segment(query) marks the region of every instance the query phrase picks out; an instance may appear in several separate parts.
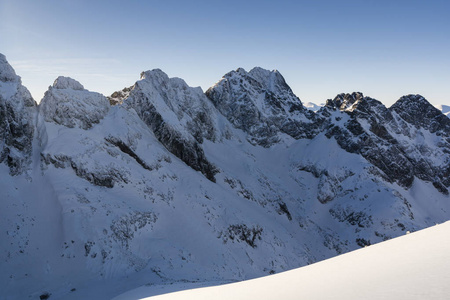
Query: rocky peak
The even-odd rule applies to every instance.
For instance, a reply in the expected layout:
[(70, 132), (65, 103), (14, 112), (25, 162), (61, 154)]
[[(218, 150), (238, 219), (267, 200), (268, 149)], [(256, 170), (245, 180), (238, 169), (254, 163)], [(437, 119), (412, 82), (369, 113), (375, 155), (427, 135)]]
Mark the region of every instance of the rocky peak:
[(269, 71), (260, 67), (256, 67), (251, 70), (248, 74), (254, 78), (267, 90), (273, 93), (280, 94), (286, 93), (291, 96), (295, 96), (290, 88), (285, 81), (284, 77), (276, 70)]
[(246, 76), (248, 73), (244, 68), (240, 67), (235, 70), (233, 70), (227, 73), (222, 77), (225, 78), (230, 78), (236, 76)]
[(338, 109), (342, 111), (353, 111), (357, 106), (364, 98), (364, 95), (360, 92), (354, 92), (350, 94), (348, 93), (344, 93), (338, 94), (332, 101), (331, 99), (327, 100), (326, 105), (328, 107)]
[(84, 90), (84, 88), (82, 84), (75, 80), (69, 77), (59, 76), (54, 82), (52, 86), (53, 88), (58, 89), (65, 89), (80, 90)]
[[(326, 136), (335, 138), (339, 145), (347, 151), (360, 154), (368, 161), (379, 169), (388, 181), (395, 182), (407, 188), (411, 187), (415, 177), (430, 182), (442, 193), (448, 194), (447, 188), (450, 184), (449, 175), (449, 170), (446, 164), (436, 163), (448, 156), (450, 147), (448, 138), (450, 120), (430, 104), (421, 95), (409, 95), (403, 97), (388, 110), (380, 101), (364, 96), (360, 93), (351, 94), (340, 94), (332, 100), (328, 100), (326, 107), (322, 114), (329, 117)], [(432, 138), (424, 138), (432, 133), (437, 134)], [(341, 123), (342, 118), (347, 121)], [(426, 133), (423, 128), (431, 132)], [(338, 116), (340, 111), (343, 116)], [(448, 157), (442, 160), (447, 161)]]
[(157, 69), (149, 70), (141, 72), (140, 77), (141, 80), (149, 80), (158, 82), (169, 81), (169, 78), (167, 74), (160, 69), (159, 68), (155, 68)]
[(184, 80), (177, 78), (170, 78), (160, 69), (142, 72), (141, 79), (132, 87), (128, 98), (123, 102), (127, 106), (133, 108), (154, 133), (157, 138), (167, 149), (194, 169), (201, 172), (209, 179), (214, 181), (215, 168), (207, 161), (201, 145), (204, 138), (213, 141), (221, 138), (221, 134), (217, 124), (219, 117), (216, 110), (200, 88), (189, 87)]
[(0, 53), (0, 150), (0, 163), (4, 162), (9, 167), (11, 175), (17, 175), (25, 172), (29, 167), (32, 148), (32, 143), (34, 132), (33, 116), (36, 108), (36, 105), (29, 91), (21, 84), (21, 80), (12, 67), (7, 61), (4, 55)]
[(0, 81), (4, 82), (13, 81), (18, 81), (19, 79), (11, 65), (9, 64), (4, 55), (0, 53)]
[(39, 109), (46, 122), (51, 122), (71, 128), (76, 127), (84, 129), (89, 129), (95, 124), (100, 122), (109, 110), (110, 106), (108, 99), (101, 94), (85, 90), (82, 84), (72, 78), (59, 76), (45, 94), (39, 105)]
[(125, 99), (128, 98), (133, 86), (129, 87), (127, 87), (119, 91), (116, 91), (114, 92), (108, 97), (107, 98), (112, 106), (122, 104)]
[(405, 121), (417, 127), (422, 127), (428, 130), (432, 133), (438, 132), (438, 131), (447, 136), (450, 136), (450, 119), (445, 116), (442, 112), (431, 104), (421, 95), (407, 95), (402, 97), (388, 109), (396, 113)]
[(338, 94), (332, 101), (331, 99), (327, 100), (325, 107), (332, 110), (338, 110), (347, 113), (347, 114), (360, 119), (366, 119), (372, 127), (377, 127), (383, 126), (383, 122), (390, 122), (393, 117), (389, 110), (379, 101), (370, 97), (365, 96), (360, 92), (355, 92), (351, 93), (344, 93)]
[(143, 114), (149, 106), (154, 106), (160, 113), (166, 123), (179, 131), (188, 131), (186, 136), (190, 135), (201, 143), (203, 138), (214, 141), (220, 135), (215, 124), (217, 113), (215, 109), (199, 87), (191, 87), (182, 79), (174, 77), (170, 78), (161, 69), (154, 69), (154, 70), (142, 72), (140, 81), (136, 82), (135, 86), (131, 88), (129, 99), (126, 101), (127, 105), (131, 105), (139, 114)]
[(221, 113), (236, 127), (248, 133), (250, 142), (268, 147), (279, 141), (284, 133), (296, 139), (304, 137), (310, 137), (315, 136), (314, 113), (306, 110), (299, 99), (292, 91), (278, 71), (270, 71), (257, 67), (248, 72), (241, 68), (224, 75), (220, 81), (206, 91), (207, 96)]

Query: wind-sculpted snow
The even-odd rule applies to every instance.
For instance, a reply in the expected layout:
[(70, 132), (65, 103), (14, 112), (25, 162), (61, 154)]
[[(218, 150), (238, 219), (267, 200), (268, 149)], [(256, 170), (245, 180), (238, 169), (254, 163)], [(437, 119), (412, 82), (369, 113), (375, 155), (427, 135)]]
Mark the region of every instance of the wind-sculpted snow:
[(110, 107), (109, 101), (102, 95), (98, 93), (85, 90), (81, 84), (75, 80), (70, 78), (59, 76), (45, 94), (40, 104), (40, 111), (47, 122), (52, 122), (72, 128), (77, 127), (84, 129), (89, 129), (95, 124), (99, 123), (102, 118), (106, 115)]
[(36, 104), (28, 90), (21, 84), (21, 80), (7, 61), (4, 55), (0, 54), (0, 163), (4, 163), (9, 167), (11, 175), (17, 175), (26, 171), (29, 167), (31, 161), (32, 143), (34, 131), (34, 114), (36, 110)]
[(304, 108), (300, 100), (292, 91), (278, 71), (270, 71), (259, 68), (255, 68), (248, 72), (240, 68), (235, 71), (229, 72), (215, 85), (206, 91), (207, 95), (222, 114), (236, 127), (245, 131), (249, 134), (249, 140), (253, 143), (268, 147), (278, 142), (283, 138), (283, 133), (296, 139), (303, 138), (311, 138), (317, 134), (317, 130), (320, 125), (314, 113)]

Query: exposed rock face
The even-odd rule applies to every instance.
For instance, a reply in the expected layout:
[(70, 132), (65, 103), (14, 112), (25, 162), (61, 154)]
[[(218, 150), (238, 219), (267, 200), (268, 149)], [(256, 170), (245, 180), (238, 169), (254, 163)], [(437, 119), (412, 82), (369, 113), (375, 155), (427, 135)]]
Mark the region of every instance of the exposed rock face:
[(3, 54), (0, 54), (0, 81), (4, 83), (7, 82), (16, 82), (21, 79), (16, 74), (14, 70), (10, 64), (8, 62)]
[[(448, 153), (449, 142), (448, 138), (450, 130), (449, 119), (419, 95), (411, 95), (403, 97), (388, 110), (381, 102), (357, 92), (350, 94), (339, 94), (332, 100), (328, 100), (324, 108), (316, 114), (305, 109), (278, 72), (255, 68), (248, 72), (242, 69), (238, 69), (227, 74), (214, 86), (207, 90), (206, 94), (225, 117), (235, 126), (247, 132), (251, 142), (267, 147), (279, 142), (283, 133), (297, 139), (306, 138), (311, 139), (323, 131), (328, 138), (334, 137), (340, 146), (348, 152), (359, 154), (380, 170), (385, 180), (397, 183), (405, 187), (410, 187), (416, 177), (433, 183), (438, 190), (447, 194), (449, 172), (446, 161), (450, 160)], [(417, 140), (416, 136), (423, 136), (430, 134), (436, 137), (436, 145), (428, 139)], [(443, 160), (439, 159), (442, 154)]]
[(125, 99), (129, 96), (131, 89), (132, 91), (133, 86), (129, 87), (127, 87), (119, 91), (117, 91), (113, 93), (108, 97), (107, 97), (110, 102), (111, 105), (115, 105), (122, 104)]
[(16, 75), (13, 69), (7, 61), (4, 55), (0, 54), (0, 163), (5, 163), (10, 169), (10, 175), (17, 175), (24, 172), (29, 167), (32, 148), (32, 143), (34, 132), (34, 113), (36, 110), (36, 104), (28, 90), (22, 85), (20, 77)]
[(328, 107), (337, 109), (341, 111), (353, 111), (362, 101), (364, 97), (362, 93), (358, 92), (353, 92), (352, 94), (348, 94), (342, 93), (338, 95), (332, 100), (327, 100), (326, 105)]
[[(446, 194), (448, 193), (448, 168), (445, 162), (449, 160), (449, 146), (448, 133), (450, 132), (448, 119), (440, 112), (419, 95), (403, 97), (388, 110), (381, 102), (369, 97), (364, 97), (361, 92), (352, 94), (340, 94), (335, 99), (327, 101), (325, 109), (320, 112), (324, 115), (329, 117), (329, 124), (326, 134), (329, 138), (334, 137), (340, 146), (347, 151), (360, 154), (380, 170), (388, 181), (395, 182), (405, 187), (410, 187), (416, 177), (433, 183), (437, 189)], [(435, 142), (425, 136), (432, 135)], [(342, 112), (337, 114), (332, 111)]]
[(397, 146), (397, 142), (389, 133), (383, 125), (394, 118), (381, 102), (371, 98), (365, 97), (360, 93), (355, 93), (351, 94), (341, 94), (331, 101), (327, 101), (326, 108), (336, 109), (344, 112), (344, 122), (337, 121), (335, 116), (330, 115), (330, 129), (326, 132), (327, 137), (334, 137), (340, 146), (349, 152), (360, 154), (384, 173), (389, 181), (393, 182), (395, 181), (404, 186), (411, 186), (414, 174), (412, 169), (412, 165)]
[(53, 85), (49, 87), (42, 100), (40, 106), (40, 112), (44, 115), (45, 121), (52, 122), (72, 128), (77, 127), (84, 129), (89, 129), (95, 124), (99, 123), (109, 110), (110, 106), (109, 101), (102, 95), (98, 93), (85, 90), (83, 86), (77, 81), (71, 78), (59, 76), (55, 81)]
[(414, 165), (415, 175), (419, 178), (432, 182), (435, 187), (443, 193), (448, 194), (448, 187), (450, 187), (450, 119), (446, 117), (443, 113), (430, 104), (425, 98), (420, 95), (408, 95), (400, 98), (390, 109), (397, 120), (401, 118), (399, 122), (399, 130), (403, 136), (398, 139), (410, 159)]
[(270, 71), (259, 68), (255, 68), (248, 72), (240, 68), (235, 71), (227, 73), (218, 83), (205, 92), (208, 97), (222, 114), (236, 127), (245, 131), (249, 134), (249, 140), (253, 143), (268, 147), (280, 141), (280, 135), (284, 133), (296, 139), (303, 138), (311, 138), (316, 135), (319, 124), (314, 113), (304, 108), (299, 98), (294, 95), (282, 76), (278, 71)]
[(404, 120), (417, 128), (421, 127), (435, 134), (450, 137), (450, 121), (443, 113), (428, 102), (425, 98), (420, 95), (408, 95), (400, 98), (395, 104), (390, 107), (390, 110), (395, 112)]
[(170, 151), (192, 168), (203, 173), (209, 179), (215, 182), (214, 175), (217, 170), (206, 158), (201, 145), (204, 139), (215, 141), (221, 138), (221, 133), (218, 129), (217, 123), (219, 118), (215, 109), (205, 96), (200, 88), (191, 88), (180, 78), (170, 78), (160, 70), (142, 72), (141, 79), (133, 87), (128, 98), (124, 101), (127, 106), (134, 108), (143, 121), (147, 124), (161, 143)]

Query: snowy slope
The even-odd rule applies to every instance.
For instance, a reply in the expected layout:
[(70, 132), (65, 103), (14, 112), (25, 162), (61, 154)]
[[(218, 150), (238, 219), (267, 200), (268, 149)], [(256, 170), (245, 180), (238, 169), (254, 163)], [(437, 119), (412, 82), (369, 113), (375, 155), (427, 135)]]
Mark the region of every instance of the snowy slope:
[[(447, 299), (450, 294), (450, 287), (448, 283), (450, 279), (450, 222), (430, 228), (349, 253), (305, 267), (270, 276), (232, 284), (182, 291), (144, 299), (276, 299), (406, 299), (411, 300), (418, 299)], [(124, 294), (115, 298), (115, 300), (140, 299), (156, 290), (162, 294), (169, 291), (174, 287), (164, 286), (158, 289), (150, 287), (144, 287)], [(188, 289), (188, 284), (177, 288)]]

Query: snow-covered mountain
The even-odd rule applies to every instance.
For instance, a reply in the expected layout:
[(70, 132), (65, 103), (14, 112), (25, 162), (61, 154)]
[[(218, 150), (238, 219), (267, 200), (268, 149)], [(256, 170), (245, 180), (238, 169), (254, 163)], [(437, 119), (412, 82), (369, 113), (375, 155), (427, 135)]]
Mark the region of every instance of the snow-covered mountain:
[(227, 282), (252, 278), (296, 268), (430, 226), (450, 219), (450, 201), (448, 193), (450, 170), (450, 120), (418, 94), (405, 96), (389, 109), (380, 102), (359, 93), (337, 95), (316, 113), (305, 108), (289, 87), (279, 72), (256, 68), (248, 72), (242, 69), (230, 72), (204, 94), (200, 88), (189, 87), (183, 80), (169, 77), (160, 70), (142, 72), (140, 81), (108, 97), (87, 90), (73, 78), (58, 77), (37, 106), (4, 56), (0, 60), (0, 134), (3, 138), (0, 147), (0, 289), (7, 300), (50, 295), (59, 299), (79, 299), (96, 293), (98, 299), (108, 299), (126, 290), (145, 284), (216, 281)]

